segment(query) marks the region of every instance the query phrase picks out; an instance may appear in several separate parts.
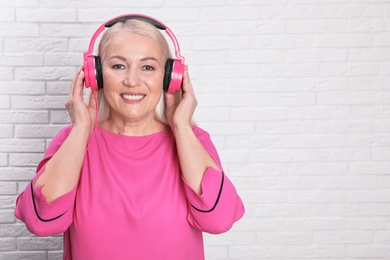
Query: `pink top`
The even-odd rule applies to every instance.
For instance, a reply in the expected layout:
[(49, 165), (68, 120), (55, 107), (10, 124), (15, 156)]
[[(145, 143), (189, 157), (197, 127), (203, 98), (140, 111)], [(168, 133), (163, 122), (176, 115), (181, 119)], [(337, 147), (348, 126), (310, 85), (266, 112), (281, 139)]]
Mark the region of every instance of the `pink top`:
[[(45, 236), (64, 232), (64, 260), (143, 259), (197, 260), (204, 259), (202, 232), (221, 233), (230, 229), (234, 222), (241, 218), (244, 213), (244, 207), (233, 185), (226, 175), (210, 167), (206, 171), (202, 181), (202, 195), (198, 196), (183, 180), (173, 135), (170, 129), (147, 136), (135, 137), (118, 135), (98, 128), (94, 131), (88, 145), (78, 186), (72, 191), (64, 195), (51, 204), (48, 204), (39, 187), (32, 190), (32, 185), (43, 171), (47, 162), (55, 153), (70, 133), (71, 127), (65, 127), (52, 141), (42, 161), (38, 166), (37, 173), (31, 183), (18, 197), (15, 212), (16, 217), (24, 221), (28, 229), (36, 235)], [(208, 133), (194, 125), (193, 131), (208, 152), (222, 169), (218, 155)]]

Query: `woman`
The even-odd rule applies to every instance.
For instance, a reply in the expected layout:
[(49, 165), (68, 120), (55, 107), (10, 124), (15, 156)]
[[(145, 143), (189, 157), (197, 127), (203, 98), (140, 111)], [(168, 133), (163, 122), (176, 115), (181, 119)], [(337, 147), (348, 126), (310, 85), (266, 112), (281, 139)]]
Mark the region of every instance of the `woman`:
[(165, 93), (162, 88), (166, 61), (170, 56), (168, 45), (160, 31), (150, 23), (137, 19), (131, 19), (115, 24), (104, 33), (99, 45), (104, 87), (97, 92), (99, 101), (92, 97), (87, 105), (83, 100), (84, 71), (81, 66), (72, 82), (66, 106), (71, 117), (72, 125), (63, 129), (52, 141), (43, 159), (38, 166), (36, 175), (26, 189), (18, 198), (15, 213), (18, 218), (25, 222), (28, 229), (34, 234), (45, 236), (64, 232), (64, 259), (82, 260), (89, 259), (166, 259), (195, 260), (204, 259), (202, 232), (219, 233), (227, 231), (244, 213), (244, 207), (233, 185), (224, 174), (216, 151), (207, 132), (192, 124), (192, 117), (197, 104), (186, 66), (183, 74), (182, 97), (178, 102), (173, 93)]

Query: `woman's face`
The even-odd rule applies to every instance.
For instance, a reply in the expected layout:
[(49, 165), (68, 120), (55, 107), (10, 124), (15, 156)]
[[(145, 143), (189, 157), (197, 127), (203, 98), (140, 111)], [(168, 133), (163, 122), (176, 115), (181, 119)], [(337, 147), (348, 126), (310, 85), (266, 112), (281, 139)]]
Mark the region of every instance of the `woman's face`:
[(119, 119), (125, 122), (147, 122), (154, 119), (154, 110), (161, 97), (165, 65), (165, 61), (160, 48), (155, 41), (145, 36), (124, 31), (121, 31), (112, 38), (108, 45), (102, 61), (103, 75), (104, 93), (107, 103), (110, 108), (110, 119), (115, 120)]

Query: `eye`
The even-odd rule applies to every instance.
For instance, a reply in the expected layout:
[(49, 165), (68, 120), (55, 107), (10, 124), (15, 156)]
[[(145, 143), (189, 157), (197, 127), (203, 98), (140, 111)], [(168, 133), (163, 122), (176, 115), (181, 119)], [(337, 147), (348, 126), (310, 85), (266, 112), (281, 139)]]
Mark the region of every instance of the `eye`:
[(124, 65), (118, 64), (116, 64), (111, 67), (114, 69), (118, 69), (119, 70), (120, 69), (124, 69)]
[(143, 65), (143, 69), (149, 71), (155, 70), (153, 69), (155, 68), (149, 65), (145, 65), (144, 67)]

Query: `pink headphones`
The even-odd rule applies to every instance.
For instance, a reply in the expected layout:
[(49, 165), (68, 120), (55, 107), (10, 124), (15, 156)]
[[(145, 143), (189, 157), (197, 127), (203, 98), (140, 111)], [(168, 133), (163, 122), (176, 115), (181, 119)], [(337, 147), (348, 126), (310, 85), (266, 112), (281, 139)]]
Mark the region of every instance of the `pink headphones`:
[(97, 90), (103, 88), (103, 77), (101, 61), (100, 57), (92, 54), (95, 42), (100, 33), (105, 29), (110, 27), (119, 22), (124, 22), (130, 19), (138, 19), (149, 23), (158, 29), (165, 30), (173, 42), (174, 44), (176, 59), (167, 59), (165, 66), (165, 72), (163, 84), (163, 90), (170, 93), (180, 91), (181, 87), (184, 69), (184, 57), (180, 55), (180, 48), (177, 39), (171, 30), (163, 23), (152, 17), (140, 14), (126, 14), (114, 18), (101, 25), (93, 35), (90, 42), (88, 51), (84, 52), (84, 63), (85, 83), (86, 87), (90, 87), (93, 90)]

